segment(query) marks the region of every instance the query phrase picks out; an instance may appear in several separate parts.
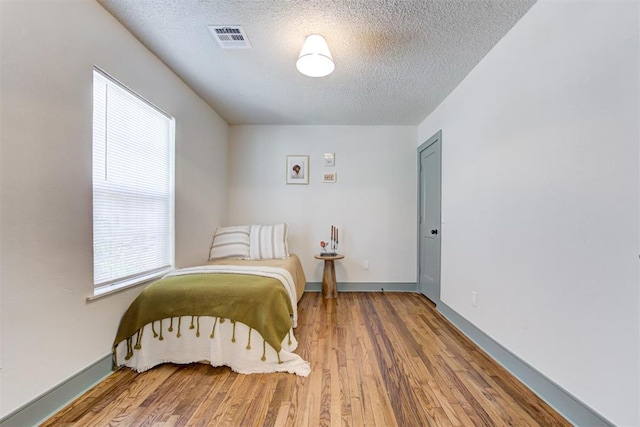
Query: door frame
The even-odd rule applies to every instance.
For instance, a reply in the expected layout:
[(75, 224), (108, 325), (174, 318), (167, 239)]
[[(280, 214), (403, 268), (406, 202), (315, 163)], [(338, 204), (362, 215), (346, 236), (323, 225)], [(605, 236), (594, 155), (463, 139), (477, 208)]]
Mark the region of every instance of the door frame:
[(435, 143), (439, 141), (440, 175), (440, 186), (439, 215), (440, 219), (438, 227), (440, 237), (438, 241), (438, 249), (439, 267), (438, 272), (436, 297), (433, 301), (437, 306), (440, 302), (441, 288), (441, 269), (442, 265), (441, 258), (442, 234), (441, 235), (442, 225), (442, 130), (439, 130), (417, 148), (417, 168), (418, 172), (417, 177), (417, 218), (417, 282), (417, 292), (426, 296), (422, 291), (420, 284), (421, 254), (421, 238), (422, 240), (420, 225), (421, 214), (422, 180), (422, 175), (420, 170), (421, 166), (421, 158), (422, 152)]

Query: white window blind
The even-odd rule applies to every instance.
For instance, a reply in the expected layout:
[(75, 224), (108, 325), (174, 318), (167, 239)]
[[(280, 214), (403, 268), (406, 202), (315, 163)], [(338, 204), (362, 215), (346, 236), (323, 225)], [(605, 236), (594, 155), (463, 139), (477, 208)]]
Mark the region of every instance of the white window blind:
[(173, 267), (174, 255), (174, 119), (147, 102), (96, 68), (94, 75), (93, 148), (93, 206), (94, 284), (97, 293), (145, 281)]

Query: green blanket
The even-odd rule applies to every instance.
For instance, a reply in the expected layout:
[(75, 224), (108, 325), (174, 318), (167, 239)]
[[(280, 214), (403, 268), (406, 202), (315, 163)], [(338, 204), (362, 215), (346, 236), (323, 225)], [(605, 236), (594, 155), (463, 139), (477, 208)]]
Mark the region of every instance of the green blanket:
[(279, 352), (283, 340), (292, 327), (293, 308), (287, 291), (279, 280), (273, 278), (251, 275), (218, 273), (216, 274), (199, 274), (176, 276), (161, 279), (148, 286), (131, 304), (121, 319), (114, 343), (114, 361), (116, 345), (126, 339), (130, 350), (132, 338), (138, 333), (136, 348), (139, 348), (140, 332), (145, 325), (151, 323), (153, 329), (162, 327), (161, 323), (152, 323), (166, 319), (178, 318), (178, 324), (181, 316), (209, 316), (243, 323), (259, 332), (266, 342)]

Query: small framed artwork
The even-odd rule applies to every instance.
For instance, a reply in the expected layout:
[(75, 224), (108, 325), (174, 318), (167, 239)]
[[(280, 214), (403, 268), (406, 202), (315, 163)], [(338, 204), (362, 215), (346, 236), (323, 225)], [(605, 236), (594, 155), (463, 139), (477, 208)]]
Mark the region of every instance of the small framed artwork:
[(334, 172), (330, 173), (323, 173), (323, 182), (326, 183), (335, 183), (337, 179), (337, 174)]
[(327, 167), (334, 167), (335, 165), (335, 153), (324, 152), (324, 166)]
[(288, 155), (286, 165), (286, 184), (309, 184), (309, 155)]

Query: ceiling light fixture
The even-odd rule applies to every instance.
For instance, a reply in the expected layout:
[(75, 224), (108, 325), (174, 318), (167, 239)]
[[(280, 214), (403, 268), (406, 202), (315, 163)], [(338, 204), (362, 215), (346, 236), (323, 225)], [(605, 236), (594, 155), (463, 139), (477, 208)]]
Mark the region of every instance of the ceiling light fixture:
[(330, 74), (334, 70), (335, 66), (327, 44), (323, 36), (316, 34), (307, 37), (301, 51), (296, 64), (297, 69), (304, 75), (312, 77), (323, 77)]

